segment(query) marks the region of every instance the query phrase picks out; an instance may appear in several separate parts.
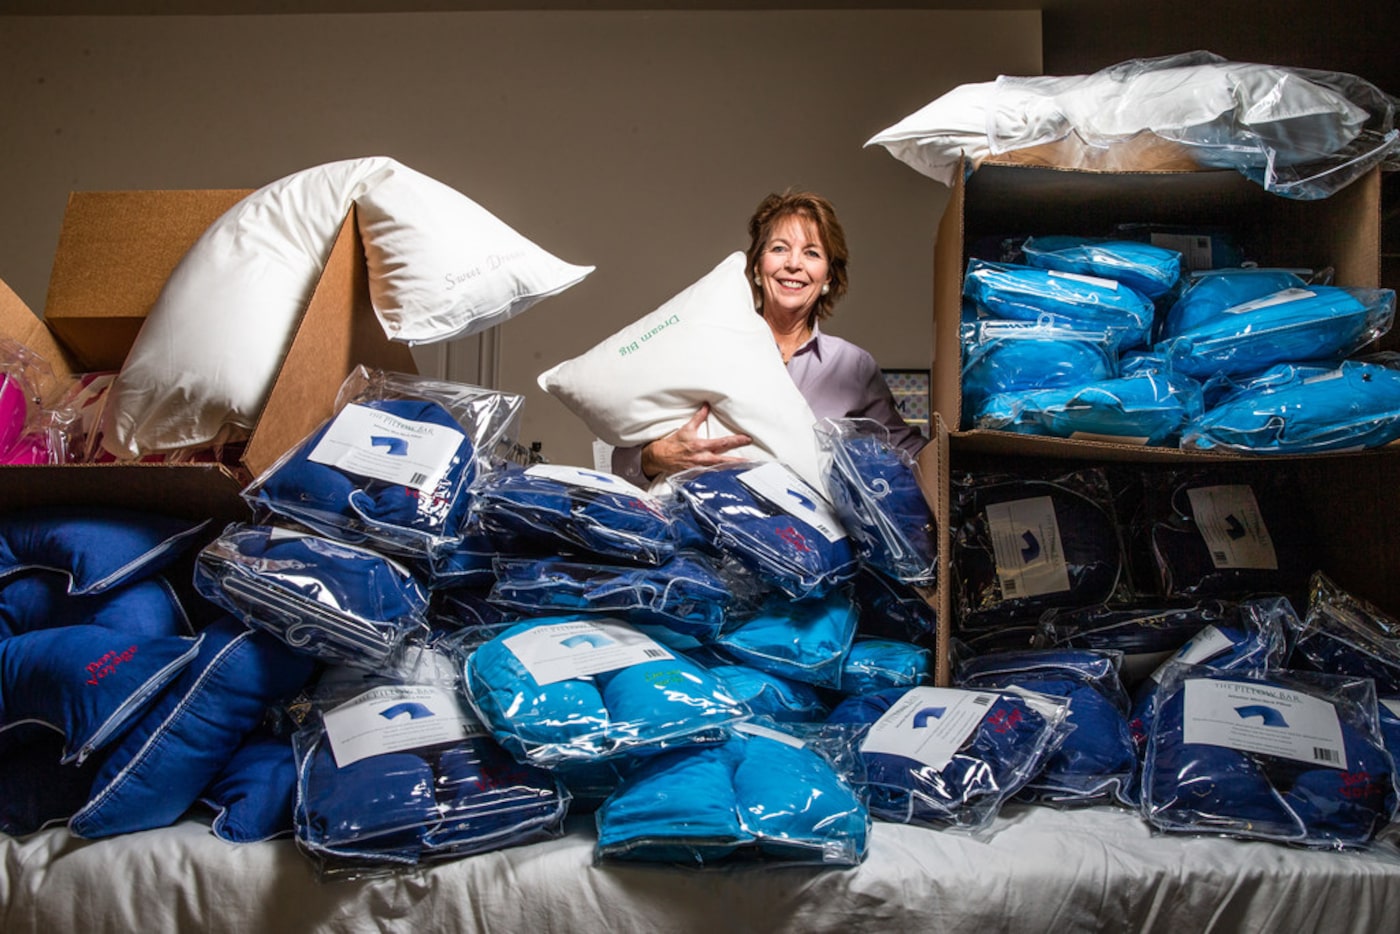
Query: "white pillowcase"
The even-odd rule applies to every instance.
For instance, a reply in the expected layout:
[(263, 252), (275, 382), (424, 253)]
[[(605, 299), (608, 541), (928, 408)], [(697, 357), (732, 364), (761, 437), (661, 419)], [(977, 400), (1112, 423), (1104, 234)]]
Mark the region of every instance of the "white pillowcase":
[(781, 461), (817, 490), (826, 490), (814, 428), (815, 416), (787, 372), (767, 324), (755, 310), (743, 253), (737, 252), (660, 307), (612, 335), (578, 357), (560, 363), (538, 376), (538, 385), (568, 406), (603, 442), (623, 448), (648, 443), (684, 425), (705, 401), (711, 404), (711, 416), (705, 428), (708, 438), (744, 432), (754, 443), (731, 452), (735, 457)]
[(551, 256), (460, 193), (389, 158), (369, 157), (320, 165), (289, 175), (251, 193), (209, 226), (179, 262), (147, 316), (112, 387), (104, 414), (103, 446), (120, 459), (244, 438), (255, 426), (345, 216), (358, 203), (376, 315), (389, 338), (415, 343), (465, 336), (506, 319), (583, 279), (593, 268), (568, 265)]
[(568, 264), (534, 244), (465, 195), (417, 171), (395, 163), (380, 182), (356, 199), (359, 226), (365, 246), (373, 307), (388, 337), (411, 345), (469, 336), (518, 315), (540, 300), (578, 283), (595, 268)]

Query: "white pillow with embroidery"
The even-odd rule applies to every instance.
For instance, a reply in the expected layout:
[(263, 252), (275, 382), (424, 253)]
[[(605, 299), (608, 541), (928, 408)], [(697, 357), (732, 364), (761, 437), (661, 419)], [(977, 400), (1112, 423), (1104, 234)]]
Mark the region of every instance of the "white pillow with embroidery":
[(621, 448), (645, 444), (683, 426), (706, 401), (712, 408), (705, 430), (709, 438), (743, 432), (754, 442), (731, 452), (736, 457), (783, 462), (817, 490), (826, 490), (814, 428), (815, 416), (787, 372), (767, 324), (755, 310), (743, 252), (726, 257), (717, 267), (655, 310), (608, 337), (583, 354), (554, 366), (537, 377), (540, 386), (565, 404), (602, 441)]

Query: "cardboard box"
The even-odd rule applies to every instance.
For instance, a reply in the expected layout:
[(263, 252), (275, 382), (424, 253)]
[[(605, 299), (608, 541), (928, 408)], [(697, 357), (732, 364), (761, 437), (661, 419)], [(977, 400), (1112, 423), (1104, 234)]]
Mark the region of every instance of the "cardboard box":
[[(372, 311), (362, 244), (352, 211), (342, 225), (267, 402), (241, 457), (242, 472), (217, 464), (81, 464), (54, 466), (0, 466), (0, 510), (54, 504), (103, 504), (152, 509), (193, 518), (245, 519), (248, 512), (239, 495), (247, 479), (260, 473), (330, 416), (339, 385), (357, 364), (405, 373), (416, 371), (408, 347), (388, 340)], [(69, 196), (42, 320), (0, 281), (0, 336), (12, 338), (43, 356), (60, 376), (120, 368), (145, 316), (173, 268), (205, 228), (247, 192), (234, 190), (81, 192)]]
[[(1378, 169), (1326, 199), (1301, 202), (1274, 195), (1234, 170), (1154, 170), (1106, 172), (988, 161), (954, 187), (938, 229), (934, 270), (934, 349), (932, 373), (933, 406), (952, 432), (954, 445), (994, 453), (1157, 461), (1227, 456), (1107, 442), (1057, 439), (962, 428), (960, 323), (962, 283), (971, 245), (993, 238), (1034, 234), (1095, 234), (1125, 222), (1231, 229), (1248, 258), (1268, 265), (1335, 269), (1335, 285), (1378, 287), (1381, 268), (1380, 177)], [(1381, 346), (1397, 345), (1400, 334), (1392, 334)]]

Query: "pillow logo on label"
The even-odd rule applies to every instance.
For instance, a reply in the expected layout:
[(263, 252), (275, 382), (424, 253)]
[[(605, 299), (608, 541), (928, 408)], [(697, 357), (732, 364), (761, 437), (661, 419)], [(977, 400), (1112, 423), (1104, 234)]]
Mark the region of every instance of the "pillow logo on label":
[(1259, 718), (1263, 727), (1288, 728), (1289, 724), (1278, 709), (1266, 705), (1258, 704), (1238, 707), (1235, 708), (1235, 712), (1241, 719), (1245, 720), (1255, 717)]

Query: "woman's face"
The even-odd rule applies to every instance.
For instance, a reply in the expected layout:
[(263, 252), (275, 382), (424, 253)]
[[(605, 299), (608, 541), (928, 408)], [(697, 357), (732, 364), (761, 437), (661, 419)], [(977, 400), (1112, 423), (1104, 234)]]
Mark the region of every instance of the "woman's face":
[(780, 316), (788, 319), (807, 318), (820, 295), (822, 286), (829, 281), (828, 259), (813, 222), (799, 215), (788, 215), (777, 222), (759, 258), (757, 271), (763, 296), (763, 311), (766, 316)]

